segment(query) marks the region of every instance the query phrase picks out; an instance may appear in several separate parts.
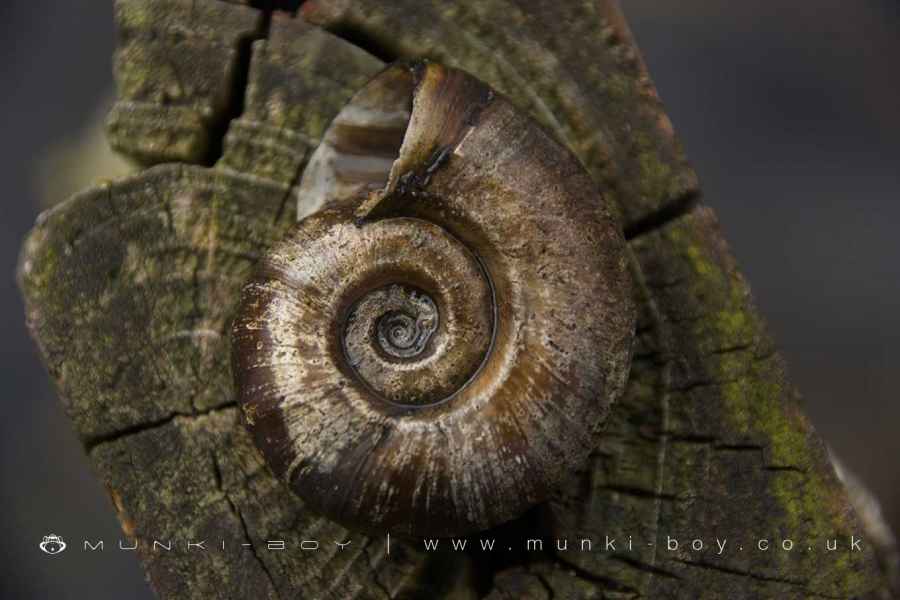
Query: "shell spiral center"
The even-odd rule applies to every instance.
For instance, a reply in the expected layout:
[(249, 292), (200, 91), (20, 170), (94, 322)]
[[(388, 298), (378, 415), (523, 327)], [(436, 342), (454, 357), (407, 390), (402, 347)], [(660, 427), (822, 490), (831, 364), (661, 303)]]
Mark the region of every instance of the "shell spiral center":
[(439, 321), (438, 311), (431, 297), (422, 292), (399, 285), (393, 285), (387, 292), (389, 296), (398, 298), (405, 307), (398, 309), (387, 310), (377, 321), (375, 331), (378, 348), (388, 356), (398, 359), (413, 359), (423, 354), (430, 339), (438, 327)]

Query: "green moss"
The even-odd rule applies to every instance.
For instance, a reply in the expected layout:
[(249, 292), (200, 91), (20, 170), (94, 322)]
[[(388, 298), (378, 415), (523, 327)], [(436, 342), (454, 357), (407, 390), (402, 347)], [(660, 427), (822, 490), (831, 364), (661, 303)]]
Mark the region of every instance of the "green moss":
[(158, 8), (151, 4), (146, 2), (124, 1), (121, 0), (116, 3), (116, 20), (118, 27), (122, 30), (139, 30), (149, 28), (156, 20), (154, 13)]
[(671, 166), (661, 161), (657, 149), (653, 148), (647, 150), (641, 151), (638, 157), (638, 164), (640, 172), (640, 189), (643, 195), (653, 198), (663, 197), (667, 197), (671, 178), (673, 171)]
[(707, 276), (713, 273), (713, 269), (710, 263), (704, 259), (701, 249), (695, 244), (691, 244), (686, 251), (686, 255), (697, 274), (703, 277)]
[(624, 101), (633, 97), (633, 79), (622, 73), (614, 73), (605, 80), (606, 84), (606, 90), (609, 95), (611, 100), (616, 101)]
[[(766, 465), (793, 469), (770, 471), (766, 478), (770, 500), (782, 514), (771, 513), (771, 522), (778, 524), (781, 535), (822, 545), (826, 539), (849, 536), (852, 532), (846, 517), (847, 500), (833, 476), (809, 423), (797, 405), (785, 383), (785, 375), (777, 357), (757, 358), (760, 348), (768, 339), (763, 322), (750, 302), (746, 285), (729, 263), (690, 233), (702, 229), (694, 221), (687, 220), (665, 235), (683, 258), (685, 271), (681, 276), (690, 283), (690, 295), (715, 309), (709, 316), (692, 322), (688, 327), (695, 340), (692, 344), (713, 353), (705, 361), (711, 379), (719, 382), (726, 439), (763, 445)], [(793, 572), (795, 577), (809, 580), (812, 589), (851, 595), (872, 587), (849, 556), (829, 555), (827, 563), (820, 554), (785, 554), (783, 570)]]

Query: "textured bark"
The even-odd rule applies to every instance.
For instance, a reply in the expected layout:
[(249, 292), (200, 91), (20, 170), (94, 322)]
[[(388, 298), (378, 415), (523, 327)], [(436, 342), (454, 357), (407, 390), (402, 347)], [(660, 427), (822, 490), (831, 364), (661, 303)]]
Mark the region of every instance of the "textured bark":
[[(89, 190), (43, 214), (25, 243), (19, 272), (29, 324), (69, 415), (110, 495), (127, 537), (139, 541), (139, 553), (152, 585), (162, 598), (413, 598), (887, 598), (889, 582), (868, 542), (860, 553), (846, 551), (847, 539), (874, 530), (867, 511), (861, 523), (823, 445), (804, 416), (784, 369), (709, 209), (698, 205), (698, 188), (619, 12), (611, 2), (498, 0), (460, 3), (358, 0), (306, 2), (297, 15), (215, 0), (119, 0), (115, 6), (121, 41), (115, 62), (120, 98), (109, 119), (112, 145), (150, 167), (136, 176)], [(260, 256), (296, 219), (296, 185), (310, 153), (342, 104), (390, 58), (430, 57), (468, 70), (503, 92), (573, 150), (620, 211), (630, 245), (639, 306), (638, 344), (625, 398), (615, 407), (588, 469), (574, 475), (554, 499), (485, 537), (514, 541), (543, 538), (543, 552), (426, 552), (419, 542), (386, 539), (361, 537), (309, 512), (265, 467), (236, 416), (227, 333), (242, 286)], [(816, 551), (699, 553), (684, 545), (697, 536), (753, 545), (760, 538), (818, 544)], [(153, 550), (152, 540), (227, 542), (226, 550), (191, 553)], [(592, 538), (594, 552), (558, 551), (554, 540)], [(294, 546), (283, 552), (266, 549), (269, 539), (284, 539)], [(304, 538), (323, 542), (317, 553), (296, 550)], [(617, 551), (598, 551), (606, 534), (619, 540)], [(841, 539), (842, 552), (824, 553), (825, 539)], [(628, 552), (621, 545), (629, 534), (644, 543)], [(669, 535), (683, 542), (678, 552), (664, 550)], [(351, 539), (342, 551), (332, 543)]]

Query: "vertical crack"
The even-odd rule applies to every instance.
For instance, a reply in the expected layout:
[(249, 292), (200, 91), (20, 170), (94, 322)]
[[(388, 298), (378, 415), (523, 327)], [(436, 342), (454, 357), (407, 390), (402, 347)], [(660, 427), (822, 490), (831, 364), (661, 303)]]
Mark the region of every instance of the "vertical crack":
[(241, 526), (243, 535), (254, 558), (264, 573), (277, 597), (282, 597), (279, 589), (272, 574), (263, 560), (257, 551), (249, 532), (249, 528), (240, 510), (224, 489), (222, 473), (218, 460), (214, 451), (210, 451), (210, 455), (212, 463), (214, 479), (217, 488), (221, 493), (229, 508), (233, 515), (236, 516)]
[(232, 68), (231, 77), (227, 90), (224, 110), (214, 118), (208, 129), (208, 136), (209, 142), (206, 154), (202, 162), (207, 167), (213, 166), (223, 154), (225, 138), (232, 121), (238, 118), (243, 114), (252, 58), (252, 46), (255, 41), (267, 38), (271, 15), (271, 12), (265, 12), (263, 24), (259, 31), (241, 38), (238, 43), (236, 50), (236, 60)]
[(537, 505), (518, 518), (509, 522), (479, 533), (476, 540), (492, 539), (500, 551), (484, 552), (479, 545), (466, 545), (465, 556), (472, 568), (475, 590), (479, 598), (487, 596), (494, 589), (494, 579), (498, 573), (508, 568), (525, 565), (553, 556), (542, 548), (539, 552), (529, 552), (523, 542), (530, 538), (543, 538), (544, 505)]
[(304, 0), (254, 0), (248, 4), (262, 13), (262, 23), (257, 31), (239, 39), (236, 49), (236, 57), (231, 74), (231, 79), (227, 88), (224, 109), (214, 117), (207, 130), (209, 143), (202, 164), (208, 167), (214, 166), (223, 155), (225, 141), (231, 122), (241, 117), (244, 112), (253, 53), (253, 42), (268, 39), (270, 34), (272, 19), (275, 12), (285, 13), (294, 18)]
[(547, 593), (548, 600), (555, 600), (556, 593), (554, 589), (546, 578), (542, 573), (534, 573), (539, 582)]

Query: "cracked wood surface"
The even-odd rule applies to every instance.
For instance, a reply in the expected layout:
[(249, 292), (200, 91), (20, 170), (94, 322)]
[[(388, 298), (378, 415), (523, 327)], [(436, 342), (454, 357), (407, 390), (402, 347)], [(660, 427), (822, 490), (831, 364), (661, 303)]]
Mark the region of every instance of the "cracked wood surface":
[[(114, 146), (150, 167), (136, 176), (87, 191), (43, 214), (26, 242), (19, 271), (29, 324), (65, 406), (100, 477), (106, 482), (125, 535), (142, 543), (138, 551), (152, 585), (161, 597), (303, 598), (885, 598), (888, 584), (868, 543), (861, 552), (694, 553), (684, 544), (698, 536), (751, 545), (759, 538), (818, 543), (865, 532), (823, 446), (807, 421), (710, 210), (699, 205), (696, 177), (684, 157), (619, 11), (611, 2), (497, 0), (465, 3), (348, 1), (306, 2), (297, 15), (213, 0), (120, 0), (115, 4), (121, 42), (115, 61), (120, 94), (107, 130)], [(487, 557), (476, 552), (426, 552), (419, 542), (393, 540), (389, 557), (384, 538), (364, 538), (313, 514), (267, 471), (235, 416), (227, 333), (241, 287), (259, 256), (295, 222), (295, 188), (307, 158), (333, 116), (353, 92), (394, 57), (427, 56), (468, 70), (510, 96), (572, 149), (619, 208), (630, 243), (641, 314), (629, 389), (614, 411), (589, 465), (545, 505), (485, 536), (502, 540), (545, 539), (544, 551)], [(152, 540), (228, 540), (227, 550), (190, 555), (153, 551)], [(268, 551), (266, 539), (322, 539), (323, 550), (313, 553)], [(588, 538), (601, 547), (606, 534), (619, 540), (617, 551), (560, 551), (554, 540)], [(621, 544), (629, 534), (645, 543), (629, 552)], [(682, 541), (678, 552), (664, 549), (669, 535)], [(339, 552), (332, 540), (353, 540)]]

